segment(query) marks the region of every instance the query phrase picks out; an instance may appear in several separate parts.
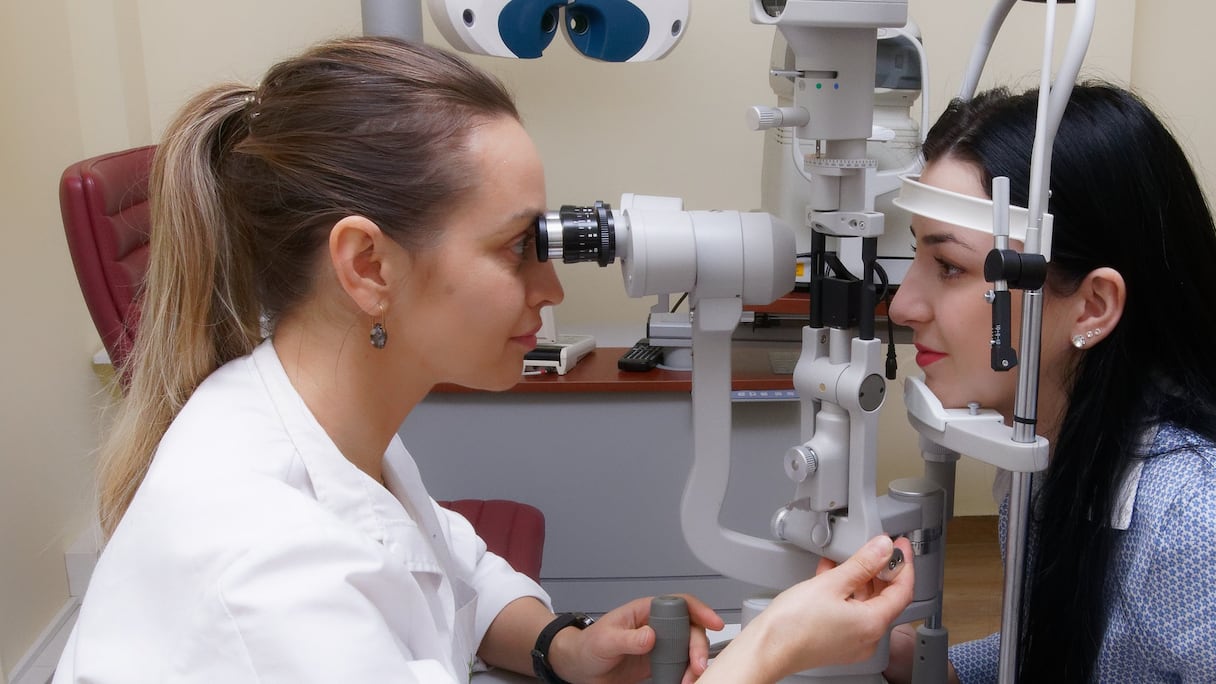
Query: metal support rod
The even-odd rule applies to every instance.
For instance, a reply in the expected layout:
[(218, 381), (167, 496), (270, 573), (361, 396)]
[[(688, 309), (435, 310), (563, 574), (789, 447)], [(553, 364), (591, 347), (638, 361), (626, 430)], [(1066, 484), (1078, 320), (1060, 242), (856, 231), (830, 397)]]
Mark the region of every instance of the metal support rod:
[(1028, 513), (1031, 489), (1032, 474), (1013, 472), (1007, 515), (1007, 536), (1005, 546), (1005, 578), (1002, 598), (1001, 631), (998, 668), (998, 681), (1011, 683), (1017, 681), (1018, 656), (1020, 629), (1022, 586)]
[(1022, 356), (1017, 387), (1013, 420), (1013, 441), (1021, 443), (1030, 443), (1035, 441), (1040, 358), (1040, 344), (1042, 320), (1042, 290), (1028, 290), (1023, 292), (1023, 309), (1020, 345)]
[(423, 29), (421, 0), (361, 0), (361, 13), (363, 33), (367, 36), (386, 36), (399, 38), (417, 43), (423, 42)]

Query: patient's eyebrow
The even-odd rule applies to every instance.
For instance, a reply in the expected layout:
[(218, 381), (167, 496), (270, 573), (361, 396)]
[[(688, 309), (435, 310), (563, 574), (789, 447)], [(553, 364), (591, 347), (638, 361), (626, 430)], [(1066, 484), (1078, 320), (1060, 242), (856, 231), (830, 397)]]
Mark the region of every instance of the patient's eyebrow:
[(973, 246), (959, 239), (954, 233), (947, 231), (935, 232), (929, 233), (923, 236), (918, 236), (914, 228), (909, 228), (917, 243), (929, 246), (933, 246), (945, 244), (955, 244), (969, 251), (976, 251)]

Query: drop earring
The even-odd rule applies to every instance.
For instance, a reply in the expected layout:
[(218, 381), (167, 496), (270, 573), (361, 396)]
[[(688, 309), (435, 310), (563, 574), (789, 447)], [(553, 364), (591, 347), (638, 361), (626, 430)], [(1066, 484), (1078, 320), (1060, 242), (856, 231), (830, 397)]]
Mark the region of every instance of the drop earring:
[[(373, 323), (370, 334), (370, 341), (372, 346), (376, 349), (383, 349), (386, 345), (388, 337), (387, 332), (383, 324), (382, 320), (376, 319)], [(384, 308), (383, 303), (379, 308), (379, 318), (383, 318)]]

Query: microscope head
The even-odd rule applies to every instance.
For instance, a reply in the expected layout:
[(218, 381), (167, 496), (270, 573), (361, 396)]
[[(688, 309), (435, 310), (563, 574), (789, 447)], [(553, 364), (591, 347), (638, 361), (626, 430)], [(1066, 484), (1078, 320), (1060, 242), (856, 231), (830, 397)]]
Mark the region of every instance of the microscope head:
[(686, 29), (690, 11), (690, 0), (427, 0), (430, 13), (442, 35), (453, 47), (467, 52), (509, 58), (539, 58), (560, 29), (571, 46), (587, 57), (608, 62), (651, 61), (662, 58), (680, 41)]

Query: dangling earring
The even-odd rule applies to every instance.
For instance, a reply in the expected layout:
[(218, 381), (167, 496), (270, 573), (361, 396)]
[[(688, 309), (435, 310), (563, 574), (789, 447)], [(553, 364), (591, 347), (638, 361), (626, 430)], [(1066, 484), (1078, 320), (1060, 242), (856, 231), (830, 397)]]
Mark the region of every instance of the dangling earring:
[[(383, 349), (387, 342), (388, 337), (387, 332), (381, 320), (374, 320), (370, 335), (370, 341), (372, 346), (377, 349)], [(383, 318), (384, 308), (383, 303), (379, 307), (379, 318)]]

